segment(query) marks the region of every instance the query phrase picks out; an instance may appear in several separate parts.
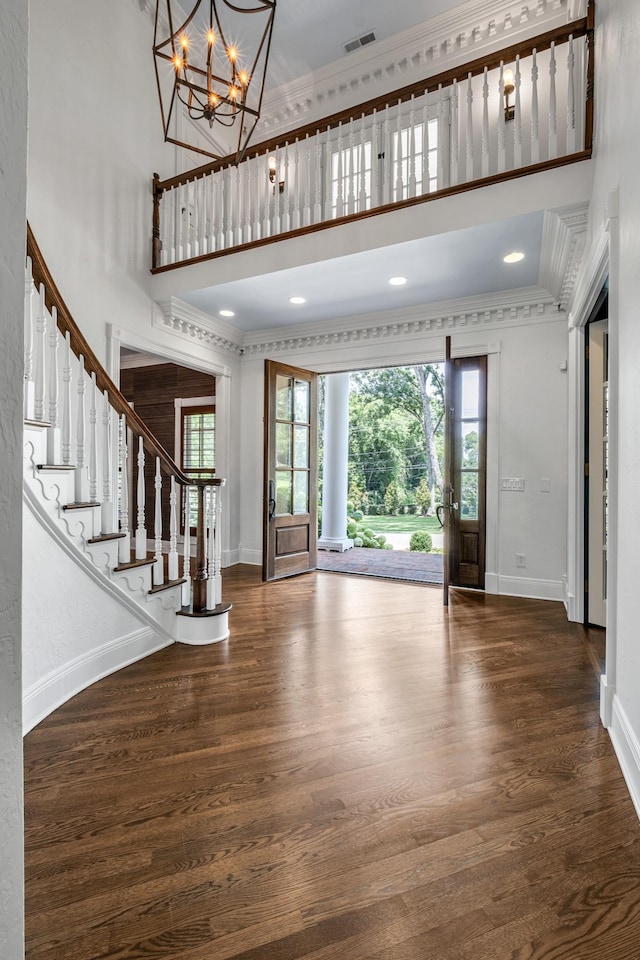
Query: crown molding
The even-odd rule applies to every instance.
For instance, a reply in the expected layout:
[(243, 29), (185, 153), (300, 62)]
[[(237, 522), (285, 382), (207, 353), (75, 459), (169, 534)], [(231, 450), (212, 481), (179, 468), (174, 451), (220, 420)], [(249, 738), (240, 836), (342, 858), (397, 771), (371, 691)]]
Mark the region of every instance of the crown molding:
[(482, 327), (498, 328), (505, 325), (525, 325), (530, 323), (555, 322), (565, 314), (559, 314), (557, 303), (548, 292), (539, 286), (480, 297), (472, 297), (390, 311), (375, 313), (321, 323), (268, 330), (244, 335), (244, 356), (251, 357), (337, 344), (374, 342), (391, 338), (395, 339), (420, 338), (429, 333), (454, 329), (461, 330)]
[(169, 300), (158, 304), (161, 314), (153, 318), (152, 325), (189, 341), (195, 341), (220, 351), (237, 356), (243, 353), (242, 333), (232, 326), (225, 324), (176, 297)]
[(572, 298), (585, 251), (588, 225), (589, 204), (585, 202), (545, 212), (543, 228), (542, 248), (539, 276), (539, 284), (550, 292), (564, 311)]
[(374, 43), (265, 94), (259, 129), (261, 137), (271, 136), (372, 98), (478, 57), (488, 52), (538, 34), (575, 18), (568, 15), (568, 3), (572, 13), (584, 0), (531, 0), (527, 3), (517, 0), (471, 0), (402, 33)]

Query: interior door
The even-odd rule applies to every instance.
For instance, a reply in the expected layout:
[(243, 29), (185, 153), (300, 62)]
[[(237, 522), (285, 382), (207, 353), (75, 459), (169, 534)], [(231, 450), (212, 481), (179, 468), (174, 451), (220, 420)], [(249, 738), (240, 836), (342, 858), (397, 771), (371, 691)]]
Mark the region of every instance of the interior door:
[(486, 506), (486, 404), (487, 356), (457, 358), (449, 361), (447, 450), (444, 458), (449, 461), (449, 488), (444, 497), (445, 516), (448, 520), (447, 555), (445, 566), (448, 572), (448, 585), (484, 589), (485, 580)]
[(317, 375), (309, 371), (267, 360), (265, 364), (265, 433), (263, 580), (275, 580), (316, 569), (317, 556)]

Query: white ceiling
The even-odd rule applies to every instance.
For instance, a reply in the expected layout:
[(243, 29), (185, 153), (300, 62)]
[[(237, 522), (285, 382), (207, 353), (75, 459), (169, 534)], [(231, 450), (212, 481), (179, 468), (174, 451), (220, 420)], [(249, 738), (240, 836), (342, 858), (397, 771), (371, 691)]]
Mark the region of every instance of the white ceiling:
[[(308, 322), (324, 321), (377, 311), (534, 286), (538, 283), (543, 220), (543, 212), (537, 212), (492, 223), (325, 261), (223, 284), (181, 295), (181, 299), (215, 317), (221, 309), (233, 310), (235, 316), (227, 322), (246, 332)], [(502, 257), (515, 250), (525, 253), (524, 261), (507, 266)], [(389, 285), (389, 277), (404, 275), (408, 282), (402, 288)], [(306, 304), (296, 306), (288, 302), (291, 296), (305, 296)]]
[(389, 38), (459, 5), (459, 0), (402, 0), (394, 3), (388, 0), (294, 0), (278, 0), (275, 18), (266, 88), (278, 87), (314, 70), (345, 57), (344, 44), (373, 30), (377, 41)]

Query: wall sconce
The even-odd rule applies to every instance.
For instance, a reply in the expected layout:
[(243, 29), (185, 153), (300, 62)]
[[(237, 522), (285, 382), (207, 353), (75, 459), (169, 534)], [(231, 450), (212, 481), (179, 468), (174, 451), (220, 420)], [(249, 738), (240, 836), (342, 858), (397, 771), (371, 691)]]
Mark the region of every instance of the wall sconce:
[(268, 159), (268, 174), (270, 183), (274, 184), (276, 179), (276, 160), (275, 156), (270, 156)]
[(515, 106), (509, 104), (509, 97), (515, 91), (514, 74), (512, 69), (509, 68), (504, 70), (503, 77), (503, 87), (505, 103), (504, 114), (506, 122), (513, 121), (515, 114)]

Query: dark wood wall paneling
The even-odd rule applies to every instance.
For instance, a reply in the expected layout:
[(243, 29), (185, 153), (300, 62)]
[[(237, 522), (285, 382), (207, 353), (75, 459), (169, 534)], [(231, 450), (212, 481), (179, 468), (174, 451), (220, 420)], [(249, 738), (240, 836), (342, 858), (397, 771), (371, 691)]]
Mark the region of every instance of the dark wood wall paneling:
[[(215, 376), (170, 363), (162, 364), (122, 369), (120, 375), (120, 389), (128, 401), (133, 403), (135, 410), (168, 453), (173, 457), (175, 445), (175, 399), (215, 396)], [(155, 508), (155, 489), (154, 484), (155, 462), (148, 457), (145, 466), (146, 490), (146, 524), (149, 538), (153, 539)], [(163, 539), (169, 539), (169, 484), (163, 480)], [(130, 526), (134, 528), (136, 519), (134, 514), (130, 519)], [(137, 475), (134, 459), (134, 482)], [(135, 457), (137, 451), (130, 451), (130, 456)]]

